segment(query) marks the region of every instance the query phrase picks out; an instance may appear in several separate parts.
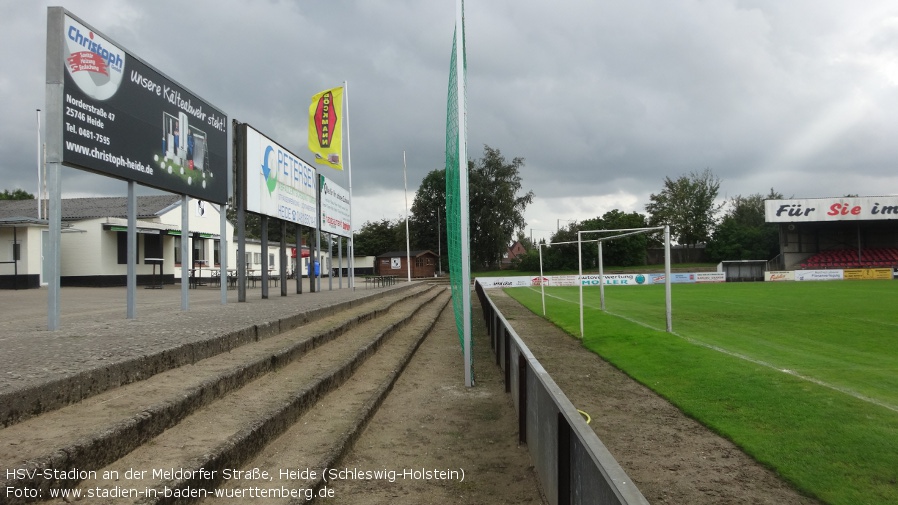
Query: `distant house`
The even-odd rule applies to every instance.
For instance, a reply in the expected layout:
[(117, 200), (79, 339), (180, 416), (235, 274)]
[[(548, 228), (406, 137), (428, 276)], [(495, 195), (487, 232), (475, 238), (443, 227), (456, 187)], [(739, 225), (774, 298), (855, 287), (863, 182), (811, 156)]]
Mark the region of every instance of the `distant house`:
[(438, 256), (432, 251), (428, 250), (408, 251), (395, 251), (382, 254), (376, 257), (375, 266), (375, 275), (394, 275), (403, 277), (408, 275), (408, 258), (411, 257), (411, 277), (416, 278), (435, 277)]
[(506, 269), (511, 268), (516, 258), (527, 255), (527, 250), (520, 241), (515, 241), (508, 249), (504, 255), (500, 264), (500, 269)]

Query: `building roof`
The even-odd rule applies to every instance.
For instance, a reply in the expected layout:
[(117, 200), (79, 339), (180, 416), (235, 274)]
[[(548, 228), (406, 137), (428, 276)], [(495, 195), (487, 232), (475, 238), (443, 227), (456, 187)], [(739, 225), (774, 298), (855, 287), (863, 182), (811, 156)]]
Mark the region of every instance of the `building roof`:
[(418, 257), (426, 254), (430, 254), (436, 256), (436, 253), (430, 250), (414, 250), (409, 252), (404, 250), (402, 251), (394, 251), (381, 254), (377, 256), (377, 258), (386, 257), (405, 257), (410, 255), (412, 257)]
[[(127, 218), (127, 197), (92, 197), (90, 198), (74, 198), (62, 199), (62, 220), (67, 221), (108, 217)], [(180, 201), (180, 195), (159, 195), (155, 196), (137, 196), (137, 219), (152, 218)], [(0, 200), (0, 219), (16, 217), (21, 218), (37, 218), (37, 201), (33, 200)]]
[(41, 227), (49, 226), (47, 220), (40, 220), (35, 217), (10, 216), (8, 217), (0, 217), (0, 227), (28, 227), (32, 226)]

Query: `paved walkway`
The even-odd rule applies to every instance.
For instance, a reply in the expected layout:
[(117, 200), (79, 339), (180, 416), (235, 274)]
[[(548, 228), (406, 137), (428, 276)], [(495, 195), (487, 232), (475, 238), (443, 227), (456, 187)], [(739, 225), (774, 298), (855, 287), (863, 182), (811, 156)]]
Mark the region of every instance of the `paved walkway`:
[(343, 289), (338, 288), (338, 279), (334, 279), (332, 290), (327, 279), (322, 279), (320, 292), (311, 293), (306, 279), (302, 294), (295, 294), (295, 280), (288, 285), (288, 296), (280, 296), (280, 287), (269, 287), (269, 299), (261, 299), (261, 288), (247, 288), (247, 303), (237, 303), (237, 290), (228, 290), (227, 304), (222, 304), (220, 287), (203, 287), (189, 290), (189, 311), (181, 311), (181, 285), (169, 285), (162, 289), (152, 290), (139, 287), (136, 294), (136, 319), (127, 319), (126, 288), (62, 288), (60, 295), (60, 322), (58, 331), (48, 331), (48, 288), (25, 290), (0, 290), (0, 361), (0, 396), (31, 388), (93, 370), (97, 370), (192, 343), (209, 340), (244, 328), (276, 322), (281, 319), (342, 302), (376, 296), (385, 291), (407, 287), (406, 281), (392, 286), (372, 288), (357, 278), (355, 290), (348, 289), (348, 279), (343, 278)]

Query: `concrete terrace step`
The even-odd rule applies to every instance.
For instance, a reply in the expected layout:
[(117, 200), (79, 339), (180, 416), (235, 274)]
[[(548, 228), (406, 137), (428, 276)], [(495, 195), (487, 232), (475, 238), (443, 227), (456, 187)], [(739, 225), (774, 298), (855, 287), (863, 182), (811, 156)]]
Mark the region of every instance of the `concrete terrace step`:
[[(108, 311), (92, 310), (87, 315), (87, 326), (80, 315), (67, 317), (75, 319), (74, 331), (61, 331), (51, 336), (45, 332), (23, 331), (30, 342), (39, 341), (39, 347), (28, 350), (28, 354), (42, 356), (46, 365), (53, 366), (65, 360), (66, 346), (59, 344), (66, 339), (85, 340), (78, 331), (97, 332), (103, 336), (90, 345), (78, 345), (75, 356), (80, 361), (89, 361), (79, 368), (67, 370), (19, 387), (4, 385), (0, 390), (0, 427), (11, 425), (42, 413), (73, 404), (113, 388), (145, 379), (155, 374), (195, 362), (280, 333), (381, 297), (383, 293), (365, 293), (361, 297), (268, 319), (248, 316), (245, 311), (228, 311), (236, 313), (196, 328), (191, 321), (184, 326), (165, 324), (159, 327), (150, 322), (107, 321)], [(109, 359), (83, 359), (98, 354), (106, 354), (103, 337), (114, 340)], [(24, 373), (34, 373), (34, 363), (29, 363)], [(398, 286), (397, 291), (404, 291), (415, 286)], [(184, 314), (172, 314), (172, 320), (181, 319)], [(153, 339), (145, 339), (145, 332), (153, 332)], [(150, 340), (158, 347), (149, 347), (143, 343)], [(13, 355), (25, 353), (24, 349), (18, 349)], [(185, 339), (184, 333), (196, 334)]]
[[(322, 398), (303, 415), (302, 419), (269, 444), (253, 458), (246, 461), (238, 468), (243, 477), (229, 479), (221, 484), (218, 496), (210, 496), (200, 502), (205, 505), (223, 505), (237, 499), (252, 498), (250, 492), (261, 495), (257, 490), (264, 489), (271, 497), (282, 495), (264, 502), (284, 504), (311, 501), (316, 490), (326, 483), (322, 473), (323, 469), (335, 467), (361, 434), (365, 426), (385, 399), (407, 364), (450, 300), (450, 291), (444, 290), (437, 302), (422, 310), (420, 316), (413, 319), (405, 330), (393, 336), (389, 344), (393, 349), (389, 352), (379, 352), (366, 361), (339, 389)], [(271, 479), (266, 481), (254, 478), (259, 470), (269, 471)], [(291, 489), (292, 498), (285, 495), (284, 489)]]
[[(26, 469), (30, 475), (18, 474), (11, 480), (7, 474), (4, 486), (40, 489), (45, 500), (51, 488), (71, 488), (80, 479), (48, 478), (44, 470), (59, 471), (72, 470), (93, 471), (108, 465), (122, 470), (188, 466), (205, 458), (208, 469), (216, 460), (237, 462), (285, 429), (318, 398), (341, 383), (392, 334), (401, 329), (422, 307), (431, 305), (446, 289), (427, 286), (392, 293), (348, 308), (286, 332), (153, 376), (146, 380), (119, 387), (75, 404), (0, 430), (0, 458), (7, 469)], [(159, 485), (173, 487), (177, 482), (153, 483), (129, 479), (128, 487), (143, 489)], [(88, 479), (80, 487), (116, 486)], [(157, 453), (164, 448), (173, 453)]]

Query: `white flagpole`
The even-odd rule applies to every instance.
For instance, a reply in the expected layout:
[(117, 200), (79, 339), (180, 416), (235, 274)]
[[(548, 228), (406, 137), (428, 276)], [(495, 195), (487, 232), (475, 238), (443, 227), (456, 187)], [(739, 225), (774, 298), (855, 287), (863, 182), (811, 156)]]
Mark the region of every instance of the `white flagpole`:
[(355, 252), (354, 245), (354, 225), (352, 217), (352, 187), (351, 164), (351, 156), (349, 126), (349, 105), (348, 82), (344, 80), (345, 126), (346, 148), (347, 154), (346, 161), (348, 176), (349, 196), (350, 206), (349, 210), (350, 220), (350, 235), (347, 250), (349, 265), (349, 287), (354, 290), (355, 286), (354, 261), (354, 256)]
[(407, 254), (407, 270), (408, 276), (407, 281), (411, 283), (410, 245), (409, 224), (408, 212), (407, 189), (406, 162), (406, 154), (403, 150), (403, 170), (405, 194), (405, 218)]
[(38, 213), (37, 215), (38, 219), (42, 219), (42, 199), (43, 195), (41, 179), (41, 157), (41, 116), (40, 118), (41, 109), (36, 109), (37, 119), (37, 176), (38, 184), (37, 199)]

